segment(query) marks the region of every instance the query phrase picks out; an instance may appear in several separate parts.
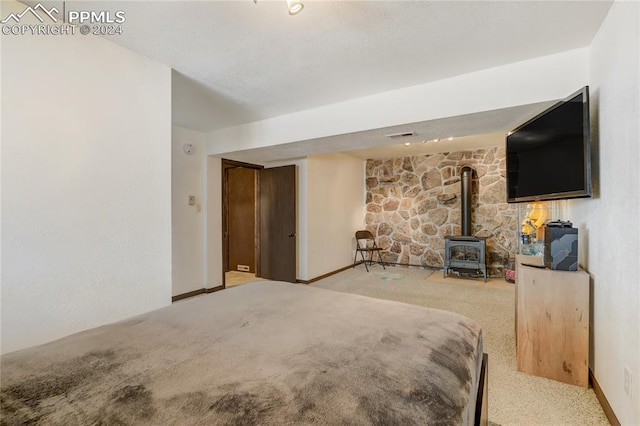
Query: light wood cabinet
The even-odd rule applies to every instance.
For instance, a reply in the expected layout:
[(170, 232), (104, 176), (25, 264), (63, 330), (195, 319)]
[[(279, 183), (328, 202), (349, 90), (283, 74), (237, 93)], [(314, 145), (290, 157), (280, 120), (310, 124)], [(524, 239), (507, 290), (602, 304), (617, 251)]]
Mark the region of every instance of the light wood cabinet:
[(516, 333), (517, 369), (522, 372), (588, 388), (590, 300), (590, 276), (584, 271), (559, 271), (525, 265), (528, 256), (518, 255), (516, 269)]

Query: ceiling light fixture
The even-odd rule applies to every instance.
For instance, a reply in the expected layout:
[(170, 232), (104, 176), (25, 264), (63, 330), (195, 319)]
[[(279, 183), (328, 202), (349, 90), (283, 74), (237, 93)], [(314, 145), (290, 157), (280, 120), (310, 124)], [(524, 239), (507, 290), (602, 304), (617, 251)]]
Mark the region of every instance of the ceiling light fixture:
[[(304, 5), (301, 0), (286, 0), (288, 8), (288, 11), (290, 15), (295, 15), (299, 13), (303, 10), (304, 6)], [(256, 4), (258, 0), (253, 0), (253, 3)]]
[(441, 140), (437, 138), (432, 140), (434, 141), (432, 142), (438, 142)]
[(408, 142), (404, 143), (405, 148), (406, 147), (409, 147), (411, 143), (409, 142)]
[(295, 15), (299, 13), (303, 10), (304, 6), (304, 5), (301, 0), (287, 0), (288, 10), (290, 15)]
[(452, 139), (453, 141), (453, 137), (448, 137), (447, 140), (451, 141)]

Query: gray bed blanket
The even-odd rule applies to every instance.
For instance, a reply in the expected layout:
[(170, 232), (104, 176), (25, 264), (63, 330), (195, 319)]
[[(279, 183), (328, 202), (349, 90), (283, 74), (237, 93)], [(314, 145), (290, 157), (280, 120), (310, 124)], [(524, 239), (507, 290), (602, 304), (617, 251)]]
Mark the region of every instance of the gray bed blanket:
[(288, 283), (259, 282), (189, 299), (131, 319), (72, 335), (48, 344), (4, 355), (1, 359), (1, 421), (2, 425), (35, 424), (58, 425), (114, 425), (313, 424), (348, 425), (473, 424), (476, 389), (482, 353), (481, 329), (477, 323), (459, 314)]

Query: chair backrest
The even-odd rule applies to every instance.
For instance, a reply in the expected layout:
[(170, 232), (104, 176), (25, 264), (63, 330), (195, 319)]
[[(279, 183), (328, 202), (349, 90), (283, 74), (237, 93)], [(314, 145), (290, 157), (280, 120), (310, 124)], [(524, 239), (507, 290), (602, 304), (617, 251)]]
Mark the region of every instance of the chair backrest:
[[(376, 243), (375, 239), (370, 231), (366, 230), (358, 230), (355, 234), (357, 249), (360, 250), (371, 250), (367, 247), (375, 248), (373, 249), (378, 249)], [(360, 242), (361, 240), (365, 242), (361, 247)]]
[(374, 240), (374, 238), (371, 232), (367, 230), (359, 230), (355, 232), (355, 236), (356, 240)]

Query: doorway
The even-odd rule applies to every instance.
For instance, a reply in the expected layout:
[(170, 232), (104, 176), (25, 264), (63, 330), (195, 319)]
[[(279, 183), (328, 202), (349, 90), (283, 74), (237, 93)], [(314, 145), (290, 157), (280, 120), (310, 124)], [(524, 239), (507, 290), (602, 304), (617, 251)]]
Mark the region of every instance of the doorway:
[(229, 287), (242, 284), (256, 280), (259, 271), (258, 208), (258, 173), (262, 166), (222, 159), (223, 211), (223, 282), (225, 287)]
[(223, 288), (262, 279), (296, 282), (297, 275), (296, 270), (297, 239), (296, 234), (296, 166), (292, 165), (265, 169), (263, 166), (230, 160), (222, 159), (222, 214), (223, 236)]

